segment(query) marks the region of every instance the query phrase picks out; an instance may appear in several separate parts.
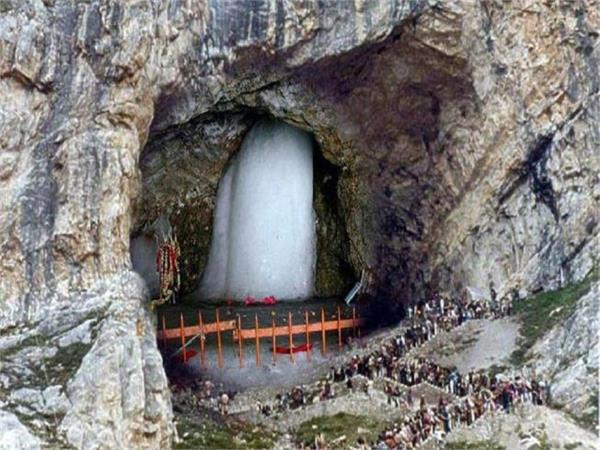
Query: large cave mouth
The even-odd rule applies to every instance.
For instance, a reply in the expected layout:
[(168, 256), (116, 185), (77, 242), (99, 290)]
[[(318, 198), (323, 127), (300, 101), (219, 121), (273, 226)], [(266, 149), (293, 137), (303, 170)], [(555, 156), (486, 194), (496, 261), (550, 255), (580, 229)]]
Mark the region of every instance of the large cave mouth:
[(137, 203), (130, 248), (133, 268), (145, 279), (152, 297), (158, 296), (159, 286), (156, 259), (158, 244), (170, 232), (181, 246), (181, 284), (180, 299), (192, 303), (204, 300), (242, 300), (248, 297), (262, 298), (271, 295), (283, 300), (342, 297), (351, 289), (361, 271), (350, 264), (350, 242), (338, 189), (340, 169), (327, 160), (312, 133), (265, 115), (246, 114), (214, 117), (189, 123), (152, 137), (140, 157), (143, 191)]

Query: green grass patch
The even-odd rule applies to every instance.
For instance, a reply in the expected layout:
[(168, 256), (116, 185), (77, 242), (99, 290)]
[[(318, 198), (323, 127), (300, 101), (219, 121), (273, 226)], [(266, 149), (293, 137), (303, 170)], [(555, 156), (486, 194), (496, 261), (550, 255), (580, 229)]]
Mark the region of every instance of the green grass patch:
[(381, 424), (376, 420), (366, 416), (362, 416), (344, 413), (339, 413), (332, 416), (323, 416), (314, 418), (302, 423), (296, 431), (296, 439), (298, 443), (303, 443), (306, 445), (310, 445), (314, 444), (316, 436), (322, 433), (327, 444), (342, 436), (347, 436), (345, 439), (330, 448), (347, 448), (355, 443), (360, 436), (367, 442), (374, 442), (378, 435), (377, 430), (381, 429)]
[(47, 379), (51, 385), (56, 384), (64, 385), (69, 380), (74, 377), (81, 364), (84, 357), (91, 349), (93, 343), (88, 343), (76, 342), (66, 347), (58, 349), (57, 353), (51, 358), (43, 362), (43, 369), (41, 365), (32, 369), (39, 379)]
[(540, 450), (552, 450), (552, 448), (549, 442), (548, 437), (546, 432), (544, 432), (539, 438), (540, 446)]
[(187, 419), (181, 419), (177, 426), (179, 437), (181, 441), (175, 445), (175, 449), (208, 449), (212, 450), (231, 449), (268, 449), (273, 447), (277, 436), (263, 428), (232, 421), (224, 422), (218, 422), (206, 416), (202, 420), (194, 421)]
[(506, 450), (506, 448), (491, 440), (483, 440), (481, 441), (472, 442), (466, 441), (461, 441), (447, 442), (445, 445), (445, 449), (450, 450)]
[(518, 348), (511, 354), (511, 364), (518, 366), (523, 364), (528, 360), (527, 353), (534, 343), (555, 325), (565, 321), (574, 311), (577, 300), (587, 293), (590, 289), (592, 282), (598, 279), (598, 268), (590, 272), (582, 281), (572, 284), (558, 290), (542, 292), (523, 300), (514, 303), (514, 312), (519, 318), (522, 324), (520, 331), (520, 336), (517, 342)]
[(575, 415), (575, 420), (582, 426), (594, 432), (598, 424), (599, 416), (598, 406), (599, 402), (598, 391), (590, 396), (589, 402), (588, 403), (590, 407), (586, 409), (586, 412), (577, 417)]
[(11, 1), (5, 0), (0, 0), (0, 12), (1, 14), (6, 13), (13, 9), (13, 6)]

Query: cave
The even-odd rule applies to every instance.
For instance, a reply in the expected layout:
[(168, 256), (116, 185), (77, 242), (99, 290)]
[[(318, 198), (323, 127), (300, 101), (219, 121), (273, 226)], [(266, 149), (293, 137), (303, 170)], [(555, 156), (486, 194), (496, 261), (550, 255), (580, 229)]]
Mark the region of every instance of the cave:
[[(346, 229), (344, 211), (338, 190), (340, 168), (326, 158), (312, 133), (264, 114), (246, 111), (199, 119), (153, 136), (140, 156), (143, 191), (136, 204), (136, 213), (130, 248), (133, 267), (141, 275), (153, 297), (158, 295), (158, 275), (155, 262), (158, 243), (171, 233), (177, 240), (181, 249), (181, 289), (177, 300), (189, 303), (205, 300), (237, 300), (273, 296), (283, 300), (344, 297), (360, 276), (361, 267), (354, 266), (350, 260), (350, 241)], [(214, 149), (206, 147), (206, 135), (194, 136), (201, 126), (205, 130), (218, 130)], [(224, 153), (227, 158), (211, 159), (212, 170), (206, 171), (207, 157)], [(224, 131), (228, 133), (226, 142), (222, 139)]]
[[(252, 129), (264, 121), (278, 121), (309, 136), (312, 157), (312, 201), (301, 217), (314, 215), (307, 261), (299, 278), (313, 283), (273, 295), (310, 300), (278, 302), (277, 309), (302, 327), (300, 313), (310, 302), (328, 307), (326, 321), (336, 322), (336, 305), (368, 271), (369, 290), (351, 305), (367, 309), (374, 324), (401, 331), (395, 322), (405, 312), (441, 293), (462, 300), (473, 294), (525, 302), (533, 316), (518, 319), (522, 337), (546, 329), (546, 335), (523, 345), (527, 359), (517, 366), (547, 377), (551, 403), (582, 420), (597, 415), (597, 320), (598, 265), (599, 135), (597, 15), (591, 1), (565, 2), (432, 2), (424, 0), (371, 2), (235, 1), (69, 1), (0, 0), (0, 249), (0, 442), (11, 448), (215, 448), (194, 438), (226, 429), (209, 426), (215, 414), (184, 415), (167, 376), (172, 353), (182, 340), (176, 332), (162, 342), (162, 312), (174, 311), (168, 329), (197, 327), (200, 307), (211, 325), (219, 309), (226, 324), (228, 351), (237, 349), (230, 308), (220, 297), (262, 296), (268, 292), (222, 290), (211, 295), (202, 294), (202, 280), (210, 275), (218, 219), (219, 197)], [(159, 243), (169, 236), (180, 245), (178, 304), (154, 307), (160, 286), (155, 263)], [(383, 403), (362, 398), (347, 401), (375, 421), (344, 428), (381, 430)], [(257, 447), (289, 448), (286, 435), (295, 435), (296, 410), (275, 425), (283, 431), (277, 441)], [(470, 337), (466, 327), (437, 341), (454, 359), (459, 337)], [(353, 357), (332, 328), (328, 358)], [(239, 359), (271, 383), (271, 358), (256, 362)], [(578, 430), (570, 443), (549, 436), (548, 445), (558, 448), (589, 440)], [(559, 287), (571, 303), (560, 306), (547, 301)], [(291, 345), (262, 335), (261, 350)], [(249, 331), (259, 306), (249, 306), (243, 329)], [(543, 431), (564, 430), (571, 422), (546, 415), (556, 425)], [(479, 337), (514, 329), (493, 323)], [(371, 333), (358, 334), (359, 344), (378, 345)], [(303, 383), (315, 384), (321, 377), (307, 369)], [(522, 437), (512, 434), (497, 447), (509, 447)], [(593, 274), (589, 293), (576, 287)], [(249, 420), (250, 428), (265, 429), (264, 422)], [(227, 448), (250, 448), (238, 440)], [(291, 320), (273, 325), (288, 331)], [(497, 357), (496, 345), (482, 345)], [(186, 425), (193, 417), (199, 419), (192, 430)], [(302, 328), (293, 343), (302, 345)]]

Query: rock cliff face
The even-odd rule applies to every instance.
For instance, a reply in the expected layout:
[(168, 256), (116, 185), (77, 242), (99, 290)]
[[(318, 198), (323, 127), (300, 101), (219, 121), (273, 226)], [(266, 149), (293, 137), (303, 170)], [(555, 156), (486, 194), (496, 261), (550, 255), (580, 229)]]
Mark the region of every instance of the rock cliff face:
[(597, 425), (598, 417), (598, 379), (600, 355), (600, 343), (598, 339), (598, 330), (597, 319), (599, 315), (600, 282), (594, 282), (587, 293), (578, 300), (575, 311), (567, 321), (561, 326), (554, 328), (535, 345), (530, 352), (534, 358), (533, 365), (538, 373), (544, 374), (551, 382), (551, 393), (553, 402), (575, 416), (593, 426)]
[[(173, 432), (168, 392), (147, 304), (148, 290), (131, 269), (129, 241), (160, 214), (168, 214), (186, 250), (185, 267), (190, 286), (205, 266), (216, 188), (223, 169), (248, 129), (260, 115), (271, 115), (312, 132), (323, 156), (336, 168), (335, 215), (330, 233), (347, 249), (340, 255), (322, 248), (325, 259), (357, 275), (365, 265), (375, 270), (379, 295), (403, 302), (426, 294), (425, 287), (459, 292), (468, 286), (522, 295), (583, 277), (596, 262), (599, 244), (600, 163), (598, 33), (600, 18), (594, 0), (557, 4), (548, 2), (362, 1), (349, 2), (164, 0), (70, 2), (65, 0), (0, 0), (0, 325), (0, 399), (2, 434), (28, 427), (22, 443), (36, 449), (40, 441), (84, 448), (168, 448)], [(340, 268), (323, 286), (343, 286), (347, 276)]]

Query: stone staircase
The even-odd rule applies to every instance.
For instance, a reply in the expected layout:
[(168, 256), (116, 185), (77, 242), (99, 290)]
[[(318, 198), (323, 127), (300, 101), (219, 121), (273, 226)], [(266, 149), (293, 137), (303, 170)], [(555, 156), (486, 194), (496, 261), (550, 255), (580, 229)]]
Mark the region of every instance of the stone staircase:
[[(439, 440), (440, 444), (437, 443), (435, 437), (430, 437), (416, 447), (422, 450), (436, 450), (445, 448), (443, 444), (445, 437)], [(451, 435), (465, 429), (469, 428), (473, 426), (479, 422), (491, 418), (494, 414), (498, 414), (500, 413), (486, 412), (484, 414), (477, 418), (475, 420), (471, 425), (466, 425), (462, 424), (453, 428), (451, 432), (446, 435), (447, 436)]]

